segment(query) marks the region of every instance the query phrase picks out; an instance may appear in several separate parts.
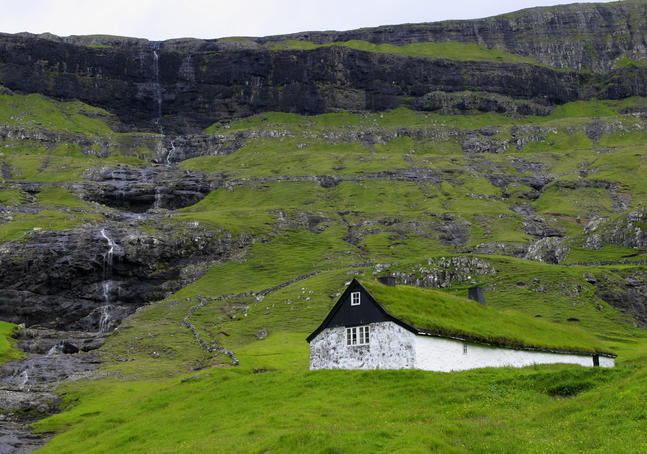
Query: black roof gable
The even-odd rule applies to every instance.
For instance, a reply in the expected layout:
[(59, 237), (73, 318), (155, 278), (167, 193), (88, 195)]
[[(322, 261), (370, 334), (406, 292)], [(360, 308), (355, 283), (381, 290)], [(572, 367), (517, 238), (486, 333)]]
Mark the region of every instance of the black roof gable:
[[(391, 321), (414, 333), (419, 333), (417, 329), (389, 313), (370, 293), (357, 279), (353, 279), (321, 325), (311, 334), (307, 338), (308, 343), (313, 339), (323, 330), (330, 327), (343, 326), (353, 326), (364, 325), (376, 322), (387, 321)], [(355, 306), (351, 306), (351, 293), (360, 291), (360, 304)]]

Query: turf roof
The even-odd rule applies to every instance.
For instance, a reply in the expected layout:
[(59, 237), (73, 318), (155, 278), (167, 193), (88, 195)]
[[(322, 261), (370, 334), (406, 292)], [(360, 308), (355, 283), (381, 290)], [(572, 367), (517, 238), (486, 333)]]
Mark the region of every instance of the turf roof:
[(441, 291), (402, 285), (391, 287), (372, 281), (361, 281), (361, 283), (382, 306), (391, 314), (416, 328), (425, 334), (455, 338), (467, 341), (505, 347), (610, 355), (603, 342), (587, 331), (553, 322), (537, 319), (516, 311), (498, 311), (490, 307), (485, 307), (469, 299), (451, 295)]

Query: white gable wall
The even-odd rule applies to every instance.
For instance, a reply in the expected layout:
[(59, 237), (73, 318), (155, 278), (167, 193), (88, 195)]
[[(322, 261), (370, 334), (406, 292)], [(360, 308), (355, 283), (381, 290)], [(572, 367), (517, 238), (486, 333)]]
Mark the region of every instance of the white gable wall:
[[(380, 322), (370, 324), (370, 341), (368, 345), (346, 346), (346, 327), (325, 328), (310, 343), (310, 369), (417, 369), (448, 372), (486, 367), (524, 367), (535, 364), (569, 363), (589, 367), (593, 366), (593, 360), (591, 355), (566, 354), (492, 347), (444, 338), (416, 335), (393, 322)], [(600, 367), (614, 367), (615, 363), (614, 359), (600, 356), (599, 361)], [(467, 352), (463, 351), (466, 344)]]
[(315, 337), (310, 343), (310, 369), (411, 369), (415, 367), (415, 349), (416, 335), (392, 322), (369, 323), (370, 331), (370, 340), (368, 345), (346, 345), (346, 327), (326, 328)]

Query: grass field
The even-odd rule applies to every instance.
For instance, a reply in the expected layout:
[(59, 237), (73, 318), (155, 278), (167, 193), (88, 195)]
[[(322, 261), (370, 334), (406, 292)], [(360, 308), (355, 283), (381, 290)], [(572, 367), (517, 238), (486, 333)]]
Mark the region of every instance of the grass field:
[(16, 328), (16, 326), (10, 323), (0, 321), (0, 364), (10, 361), (22, 358), (25, 355), (17, 349), (15, 341), (10, 337)]
[[(276, 332), (265, 340), (238, 350), (242, 367), (201, 370), (185, 380), (129, 381), (111, 379), (89, 383), (66, 394), (71, 410), (37, 424), (37, 430), (62, 432), (41, 452), (127, 452), (131, 453), (212, 452), (364, 452), (368, 450), (395, 452), (525, 452), (642, 452), (647, 446), (643, 425), (647, 412), (640, 402), (647, 371), (644, 366), (647, 351), (644, 338), (637, 347), (637, 356), (613, 370), (589, 369), (571, 366), (548, 366), (513, 369), (486, 369), (447, 374), (415, 371), (307, 371), (307, 345), (302, 334)], [(614, 426), (614, 437), (608, 437), (608, 426)]]

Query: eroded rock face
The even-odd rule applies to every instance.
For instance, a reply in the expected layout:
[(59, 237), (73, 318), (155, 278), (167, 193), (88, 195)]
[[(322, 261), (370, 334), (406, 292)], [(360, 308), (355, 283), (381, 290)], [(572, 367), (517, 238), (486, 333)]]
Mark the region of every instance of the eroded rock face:
[(634, 210), (615, 222), (610, 222), (601, 218), (593, 218), (586, 227), (584, 232), (587, 236), (583, 242), (583, 247), (594, 250), (600, 249), (605, 244), (611, 244), (638, 249), (647, 249), (647, 213), (643, 210)]
[(566, 256), (570, 250), (566, 240), (558, 237), (547, 237), (539, 240), (529, 246), (525, 258), (529, 260), (533, 260), (551, 264), (559, 264)]
[(177, 209), (195, 204), (207, 195), (211, 190), (211, 186), (204, 176), (198, 172), (184, 171), (164, 166), (138, 167), (121, 166), (119, 167), (106, 167), (86, 172), (84, 176), (89, 182), (78, 183), (75, 187), (82, 193), (84, 198), (112, 207), (134, 212), (143, 212), (153, 208)]
[(100, 364), (98, 356), (93, 353), (79, 352), (76, 344), (88, 349), (98, 348), (106, 340), (104, 334), (31, 329), (20, 329), (16, 335), (21, 349), (28, 354), (25, 359), (0, 365), (0, 452), (15, 454), (31, 452), (43, 446), (49, 436), (36, 436), (29, 431), (29, 424), (59, 411), (62, 399), (55, 391), (57, 385), (62, 381), (93, 377)]
[(459, 284), (475, 280), (480, 276), (485, 276), (496, 275), (497, 272), (490, 262), (479, 257), (461, 256), (449, 257), (429, 258), (427, 266), (422, 266), (413, 273), (400, 272), (392, 274), (400, 282), (407, 285), (430, 288), (447, 288), (454, 284)]
[(0, 248), (0, 269), (4, 270), (0, 278), (0, 319), (15, 322), (68, 330), (109, 331), (138, 307), (178, 289), (197, 276), (187, 276), (182, 273), (183, 267), (192, 263), (225, 256), (250, 242), (248, 238), (236, 238), (225, 232), (217, 234), (194, 224), (181, 224), (167, 223), (154, 233), (147, 233), (126, 224), (83, 228), (62, 231), (34, 232), (26, 241), (5, 243)]
[(403, 45), (420, 42), (445, 42), (450, 41), (480, 44), (490, 48), (506, 49), (511, 52), (532, 57), (547, 65), (559, 68), (590, 68), (595, 71), (606, 72), (614, 68), (614, 61), (624, 55), (644, 61), (645, 28), (636, 29), (635, 23), (644, 24), (644, 19), (647, 15), (647, 8), (643, 2), (625, 2), (600, 4), (574, 4), (543, 8), (532, 8), (509, 14), (481, 19), (387, 26), (347, 31), (306, 32), (256, 39), (260, 43), (290, 39), (324, 43), (354, 40), (363, 40), (378, 44), (387, 43), (395, 45)]
[(642, 327), (647, 327), (647, 272), (635, 269), (629, 270), (616, 270), (613, 274), (609, 273), (599, 276), (594, 284), (597, 288), (596, 296), (600, 298), (616, 308), (632, 316)]

